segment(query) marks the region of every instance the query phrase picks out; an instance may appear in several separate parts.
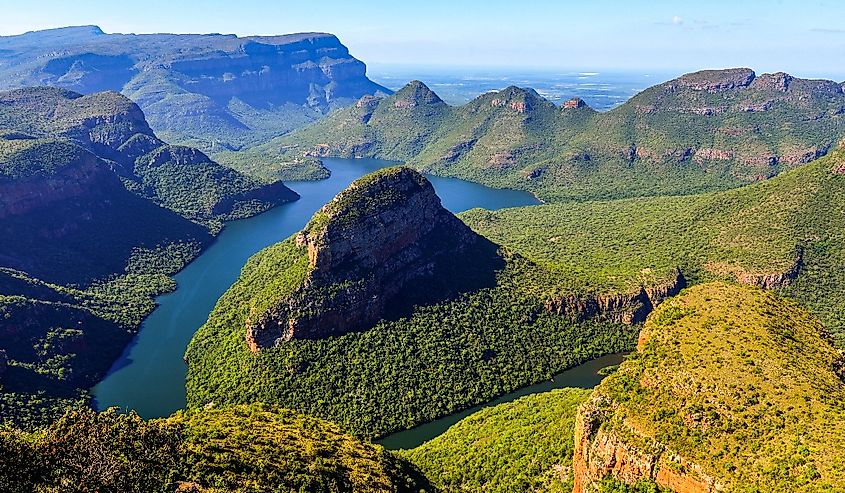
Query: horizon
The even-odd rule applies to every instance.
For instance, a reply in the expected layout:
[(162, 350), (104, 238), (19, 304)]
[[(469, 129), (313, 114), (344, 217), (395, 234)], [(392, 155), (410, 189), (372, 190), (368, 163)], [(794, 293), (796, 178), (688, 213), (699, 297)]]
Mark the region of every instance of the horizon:
[[(792, 2), (752, 0), (741, 4), (719, 0), (703, 5), (689, 5), (663, 0), (635, 6), (615, 0), (602, 0), (585, 5), (538, 0), (524, 16), (512, 16), (507, 3), (496, 0), (484, 3), (474, 0), (455, 5), (442, 0), (430, 2), (427, 9), (409, 11), (409, 7), (380, 0), (367, 10), (332, 0), (321, 4), (319, 15), (312, 8), (289, 2), (270, 6), (247, 0), (234, 5), (220, 0), (205, 2), (203, 10), (191, 5), (152, 0), (141, 6), (120, 6), (101, 0), (72, 5), (58, 0), (44, 0), (40, 9), (8, 9), (0, 24), (0, 35), (9, 36), (27, 32), (72, 26), (95, 25), (110, 34), (150, 34), (161, 33), (196, 34), (218, 33), (242, 36), (319, 32), (335, 34), (353, 55), (374, 70), (411, 68), (421, 70), (506, 72), (591, 71), (679, 74), (706, 69), (748, 67), (759, 73), (786, 72), (803, 78), (823, 78), (840, 81), (845, 77), (845, 67), (830, 65), (845, 49), (845, 31), (834, 22), (845, 13), (845, 5), (819, 0), (801, 6)], [(426, 28), (438, 24), (436, 33)]]

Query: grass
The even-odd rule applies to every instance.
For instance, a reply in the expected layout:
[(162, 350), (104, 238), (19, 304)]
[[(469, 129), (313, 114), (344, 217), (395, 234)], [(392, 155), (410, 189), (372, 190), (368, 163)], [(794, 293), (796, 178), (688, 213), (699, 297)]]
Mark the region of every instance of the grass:
[(591, 391), (582, 389), (559, 389), (550, 392), (526, 396), (512, 402), (485, 409), (471, 415), (449, 428), (446, 432), (418, 447), (410, 450), (400, 451), (400, 455), (417, 465), (441, 492), (489, 493), (521, 491), (570, 493), (573, 486), (572, 468), (574, 423), (578, 407), (589, 398)]
[[(845, 462), (842, 448), (845, 437), (835, 424), (843, 420), (845, 396), (841, 353), (832, 346), (821, 323), (794, 303), (759, 289), (715, 282), (696, 286), (658, 307), (644, 327), (637, 352), (599, 385), (591, 402), (604, 415), (600, 420), (601, 431), (617, 435), (636, 449), (672, 453), (696, 464), (730, 491), (836, 491), (845, 488)], [(659, 467), (671, 467), (669, 455), (660, 458)]]

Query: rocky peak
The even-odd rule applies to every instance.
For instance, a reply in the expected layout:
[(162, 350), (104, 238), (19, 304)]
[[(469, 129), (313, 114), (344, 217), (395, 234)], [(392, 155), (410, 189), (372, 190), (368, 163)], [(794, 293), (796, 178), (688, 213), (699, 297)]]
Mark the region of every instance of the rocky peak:
[(302, 282), (266, 309), (253, 305), (247, 321), (247, 343), (253, 351), (291, 340), (328, 337), (368, 328), (380, 320), (400, 314), (415, 304), (432, 300), (431, 296), (447, 296), (456, 290), (470, 289), (483, 281), (491, 264), (484, 259), (498, 260), (497, 247), (475, 233), (442, 206), (429, 180), (410, 168), (399, 167), (380, 171), (356, 181), (315, 214), (305, 229), (291, 240), (307, 259), (307, 274)]
[(755, 89), (771, 91), (786, 92), (789, 88), (790, 84), (794, 78), (790, 75), (783, 72), (779, 72), (772, 74), (763, 74), (757, 78), (750, 86)]
[(755, 74), (753, 70), (746, 68), (731, 68), (733, 69), (713, 70), (705, 70), (683, 75), (679, 78), (669, 83), (670, 87), (680, 87), (698, 91), (703, 91), (714, 93), (748, 86), (755, 80)]
[(537, 107), (544, 99), (532, 89), (521, 88), (516, 86), (510, 86), (505, 89), (496, 93), (490, 103), (491, 107), (506, 107), (519, 113), (526, 113)]
[(578, 109), (588, 107), (586, 102), (580, 98), (576, 97), (568, 100), (563, 103), (562, 108), (565, 109)]
[(410, 82), (396, 93), (394, 97), (394, 106), (398, 108), (411, 108), (419, 106), (437, 104), (446, 104), (433, 91), (420, 81), (415, 80)]

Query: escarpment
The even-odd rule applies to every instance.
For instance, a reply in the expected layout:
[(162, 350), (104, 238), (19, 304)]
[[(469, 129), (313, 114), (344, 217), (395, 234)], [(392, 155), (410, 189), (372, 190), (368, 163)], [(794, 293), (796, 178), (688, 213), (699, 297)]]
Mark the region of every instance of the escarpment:
[[(597, 387), (591, 399), (583, 404), (576, 419), (573, 467), (575, 483), (574, 493), (590, 492), (607, 476), (631, 485), (646, 479), (667, 490), (682, 493), (706, 493), (756, 488), (760, 491), (834, 491), (845, 487), (845, 432), (831, 425), (845, 417), (840, 401), (845, 395), (845, 384), (841, 378), (842, 356), (831, 344), (821, 323), (796, 305), (760, 288), (716, 283), (696, 285), (660, 306), (649, 318), (640, 334), (637, 351)], [(770, 465), (790, 464), (779, 469)]]
[(494, 244), (476, 234), (443, 207), (432, 186), (421, 174), (408, 168), (389, 168), (356, 181), (318, 212), (304, 230), (290, 240), (303, 257), (307, 257), (306, 273), (293, 289), (271, 301), (267, 307), (254, 301), (246, 325), (247, 344), (254, 351), (293, 339), (322, 338), (368, 328), (380, 320), (407, 313), (414, 304), (433, 301), (458, 292), (494, 284), (494, 269), (503, 263)]
[(583, 321), (591, 319), (605, 320), (630, 325), (643, 322), (656, 306), (668, 298), (677, 295), (686, 285), (686, 280), (680, 270), (676, 269), (673, 278), (658, 284), (641, 286), (635, 292), (599, 295), (581, 296), (576, 294), (550, 298), (545, 305), (545, 309), (550, 312), (567, 316), (576, 321)]
[(139, 35), (107, 34), (92, 26), (62, 28), (0, 38), (0, 89), (10, 89), (39, 85), (48, 85), (87, 94), (103, 91), (119, 91), (138, 103), (157, 132), (168, 132), (168, 140), (199, 146), (209, 152), (233, 150), (280, 135), (314, 120), (333, 109), (351, 104), (365, 94), (388, 94), (392, 92), (367, 78), (365, 64), (352, 56), (336, 36), (324, 33), (304, 33), (274, 36), (147, 34)]

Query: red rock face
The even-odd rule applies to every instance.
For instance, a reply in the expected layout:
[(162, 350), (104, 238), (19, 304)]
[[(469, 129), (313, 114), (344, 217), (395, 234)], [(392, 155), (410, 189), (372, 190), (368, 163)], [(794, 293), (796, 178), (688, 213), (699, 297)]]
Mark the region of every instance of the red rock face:
[(574, 98), (568, 100), (563, 103), (562, 107), (565, 109), (573, 109), (582, 108), (587, 106), (583, 100), (579, 98)]
[(630, 434), (639, 438), (638, 443), (651, 444), (644, 447), (628, 442), (616, 433), (603, 429), (602, 424), (608, 420), (615, 407), (614, 402), (607, 402), (605, 396), (597, 396), (582, 405), (576, 417), (573, 462), (574, 485), (573, 493), (587, 493), (593, 491), (598, 483), (609, 476), (628, 484), (634, 484), (641, 480), (654, 480), (661, 488), (678, 493), (714, 493), (723, 491), (724, 487), (717, 479), (707, 473), (697, 464), (671, 451), (634, 427), (629, 428)]

